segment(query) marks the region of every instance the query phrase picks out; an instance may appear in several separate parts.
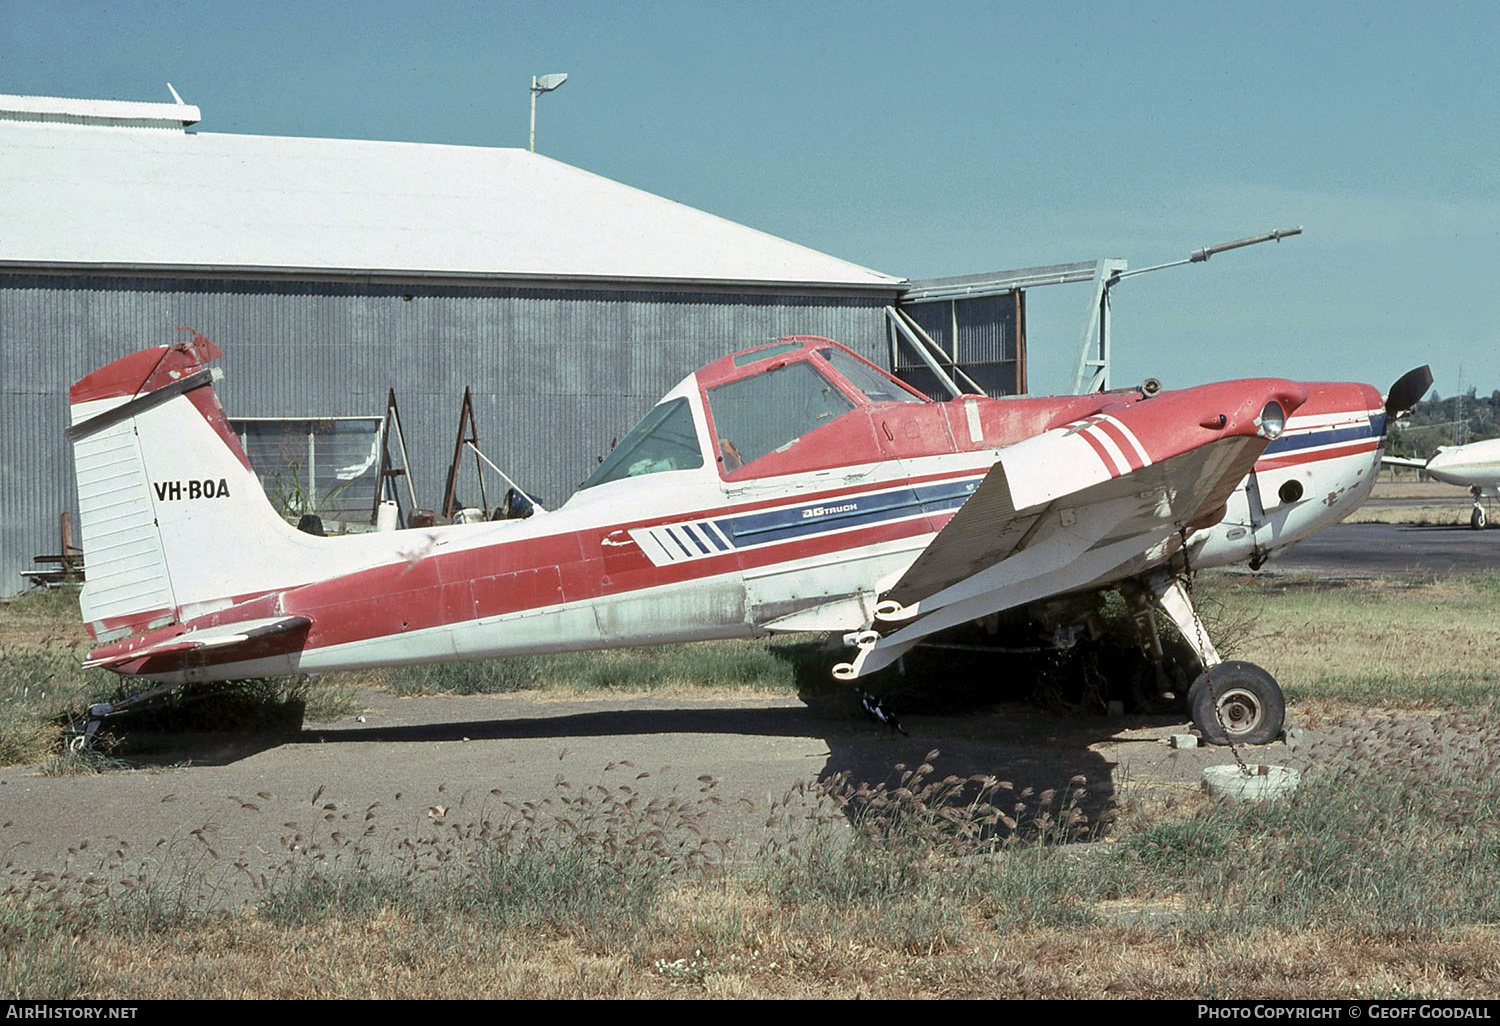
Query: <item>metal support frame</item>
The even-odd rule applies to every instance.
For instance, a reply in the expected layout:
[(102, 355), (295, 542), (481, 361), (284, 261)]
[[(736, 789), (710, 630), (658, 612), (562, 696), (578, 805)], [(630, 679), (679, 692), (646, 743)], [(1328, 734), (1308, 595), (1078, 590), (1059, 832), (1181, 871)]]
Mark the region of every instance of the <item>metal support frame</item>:
[[(393, 387), (388, 392), (388, 401), (381, 431), (381, 456), (371, 517), (373, 522), (377, 519), (380, 503), (387, 498), (396, 499), (396, 488), (392, 478), (405, 477), (408, 487), (411, 513), (415, 514), (419, 507), (413, 481), (409, 469), (410, 463)], [(391, 457), (390, 444), (393, 436), (399, 450), (401, 462), (398, 468)]]
[(1078, 394), (1106, 391), (1110, 388), (1110, 343), (1109, 288), (1128, 267), (1127, 261), (1116, 258), (1105, 258), (1096, 262), (1092, 278), (1093, 298), (1088, 308), (1083, 329), (1077, 370), (1075, 375), (1073, 391)]
[(441, 511), (444, 519), (451, 519), (457, 511), (456, 496), (462, 456), (466, 447), (473, 448), (476, 455), (475, 465), (480, 495), (480, 507), (488, 517), (489, 508), (482, 464), (479, 459), (477, 425), (473, 408), (471, 388), (466, 387), (462, 402), (453, 457), (449, 469)]
[[(896, 307), (886, 307), (885, 312), (898, 337), (906, 339), (910, 347), (955, 399), (966, 394), (985, 395), (984, 390), (965, 373), (908, 314)], [(964, 380), (971, 391), (966, 393), (943, 368), (933, 354), (939, 354), (948, 359), (953, 372)]]
[[(1186, 258), (1127, 271), (1124, 260), (1101, 260), (1096, 266), (1093, 280), (1095, 295), (1085, 322), (1078, 368), (1075, 378), (1074, 391), (1080, 394), (1109, 390), (1110, 386), (1110, 300), (1109, 293), (1111, 288), (1125, 278), (1168, 268), (1207, 261), (1216, 254), (1262, 243), (1300, 235), (1303, 230), (1300, 226), (1292, 229), (1280, 229), (1259, 235), (1202, 248), (1193, 252)], [(1091, 348), (1096, 355), (1090, 357)]]
[(531, 504), (536, 513), (544, 513), (548, 512), (544, 505), (533, 496), (528, 493), (512, 479), (496, 464), (481, 452), (476, 445), (470, 442), (464, 443), (468, 449), (472, 450), (477, 460), (481, 460), (499, 475), (510, 488)]
[[(1083, 339), (1075, 382), (1075, 392), (1085, 392), (1109, 387), (1109, 322), (1107, 312), (1109, 286), (1128, 268), (1128, 262), (1120, 258), (1103, 258), (1098, 260), (1027, 268), (977, 275), (913, 281), (901, 297), (902, 304), (922, 303), (994, 296), (1009, 292), (1024, 296), (1026, 289), (1040, 286), (1092, 282), (1093, 295), (1083, 329)], [(1024, 360), (1023, 341), (1018, 337), (1018, 363)], [(920, 347), (913, 345), (923, 357)]]

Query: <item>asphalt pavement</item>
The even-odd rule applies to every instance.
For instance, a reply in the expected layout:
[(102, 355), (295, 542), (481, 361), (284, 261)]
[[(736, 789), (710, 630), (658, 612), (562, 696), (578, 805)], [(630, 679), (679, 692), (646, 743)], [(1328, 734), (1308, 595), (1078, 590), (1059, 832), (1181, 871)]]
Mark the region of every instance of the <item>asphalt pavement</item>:
[(1330, 576), (1365, 576), (1383, 574), (1407, 574), (1434, 577), (1500, 570), (1500, 527), (1476, 531), (1467, 526), (1444, 525), (1338, 524), (1296, 544), (1289, 552), (1275, 557), (1265, 565), (1268, 570), (1295, 570)]

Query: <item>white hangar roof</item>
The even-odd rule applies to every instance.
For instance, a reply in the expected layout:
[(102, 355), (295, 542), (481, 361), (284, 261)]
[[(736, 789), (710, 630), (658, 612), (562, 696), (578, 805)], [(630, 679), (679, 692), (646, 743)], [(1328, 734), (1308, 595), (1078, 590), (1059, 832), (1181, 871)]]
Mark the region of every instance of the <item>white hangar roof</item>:
[(895, 288), (903, 281), (521, 149), (185, 132), (200, 115), (191, 105), (0, 96), (0, 269), (26, 267), (424, 276)]

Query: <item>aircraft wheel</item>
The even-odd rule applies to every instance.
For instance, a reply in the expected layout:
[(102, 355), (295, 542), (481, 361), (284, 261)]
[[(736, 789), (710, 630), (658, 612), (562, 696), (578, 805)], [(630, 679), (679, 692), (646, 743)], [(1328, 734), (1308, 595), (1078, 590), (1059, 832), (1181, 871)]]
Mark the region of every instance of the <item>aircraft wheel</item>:
[(1267, 671), (1251, 663), (1240, 661), (1227, 661), (1214, 667), (1195, 681), (1189, 692), (1189, 702), (1193, 720), (1208, 744), (1268, 744), (1279, 736), (1285, 720), (1285, 699), (1279, 685)]
[(1487, 517), (1485, 512), (1482, 508), (1476, 507), (1472, 510), (1470, 523), (1472, 528), (1478, 530), (1484, 529), (1487, 525)]

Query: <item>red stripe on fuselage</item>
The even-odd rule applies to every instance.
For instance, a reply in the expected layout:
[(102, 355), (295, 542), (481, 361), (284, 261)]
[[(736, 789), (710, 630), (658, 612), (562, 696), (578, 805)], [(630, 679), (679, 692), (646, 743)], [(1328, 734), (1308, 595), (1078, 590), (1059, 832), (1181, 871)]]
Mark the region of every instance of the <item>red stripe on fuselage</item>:
[(1091, 430), (1082, 430), (1078, 434), (1094, 451), (1111, 475), (1118, 476), (1121, 472), (1117, 461), (1102, 442), (1095, 438)]
[(1255, 471), (1265, 471), (1301, 465), (1350, 456), (1377, 452), (1384, 442), (1379, 439), (1368, 439), (1363, 441), (1327, 448), (1283, 453), (1256, 461)]

